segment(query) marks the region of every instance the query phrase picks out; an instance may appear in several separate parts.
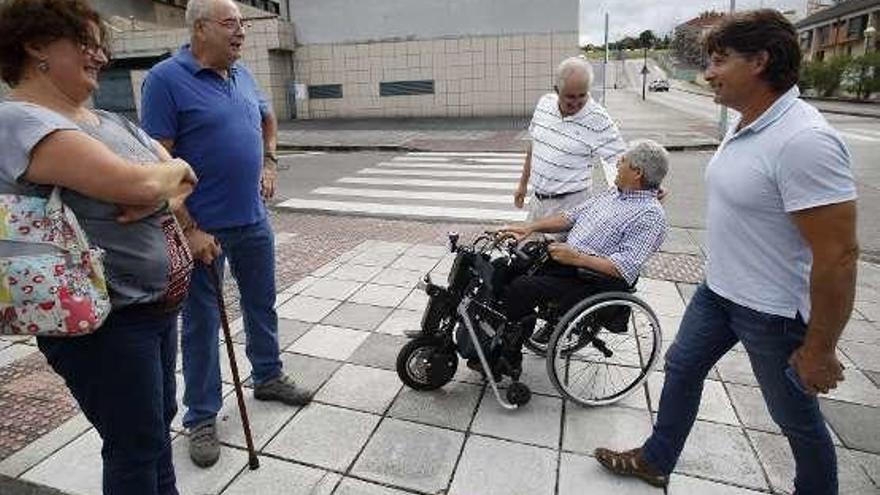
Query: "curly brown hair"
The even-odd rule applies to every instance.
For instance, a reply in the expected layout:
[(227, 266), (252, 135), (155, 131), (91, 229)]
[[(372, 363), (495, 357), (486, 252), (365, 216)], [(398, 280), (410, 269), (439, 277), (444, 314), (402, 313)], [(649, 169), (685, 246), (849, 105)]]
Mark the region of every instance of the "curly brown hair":
[(788, 90), (798, 82), (802, 55), (795, 27), (780, 12), (770, 9), (758, 9), (725, 16), (724, 20), (707, 34), (702, 41), (710, 56), (714, 53), (725, 53), (728, 48), (750, 57), (765, 51), (768, 55), (768, 63), (761, 76), (772, 88), (778, 91)]
[[(14, 87), (21, 81), (28, 55), (24, 47), (30, 43), (49, 43), (61, 39), (68, 39), (91, 47), (97, 42), (109, 57), (107, 32), (98, 12), (85, 0), (9, 0), (0, 6), (0, 77), (8, 84)], [(95, 23), (100, 31), (100, 40), (94, 40), (90, 25)]]

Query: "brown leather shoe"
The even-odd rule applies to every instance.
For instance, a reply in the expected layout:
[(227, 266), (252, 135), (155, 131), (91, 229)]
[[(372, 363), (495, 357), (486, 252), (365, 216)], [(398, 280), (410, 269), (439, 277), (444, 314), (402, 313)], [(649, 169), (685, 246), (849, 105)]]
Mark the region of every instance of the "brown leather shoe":
[(594, 451), (594, 455), (599, 463), (604, 467), (613, 473), (622, 476), (636, 477), (654, 486), (663, 488), (667, 486), (669, 482), (669, 476), (662, 473), (658, 470), (648, 464), (642, 457), (642, 447), (626, 451), (618, 452), (603, 448), (598, 448)]

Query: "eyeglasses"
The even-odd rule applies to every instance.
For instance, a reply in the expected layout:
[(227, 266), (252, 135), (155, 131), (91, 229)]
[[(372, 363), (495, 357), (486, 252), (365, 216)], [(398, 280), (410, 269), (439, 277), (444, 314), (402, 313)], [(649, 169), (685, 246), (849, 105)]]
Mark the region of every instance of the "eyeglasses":
[(83, 53), (91, 56), (96, 57), (100, 55), (108, 56), (108, 52), (104, 45), (94, 40), (88, 40), (80, 42), (80, 48)]
[(250, 23), (246, 22), (241, 18), (229, 18), (220, 20), (212, 19), (205, 19), (205, 20), (213, 22), (221, 26), (227, 30), (233, 32), (239, 30), (243, 30), (247, 29), (251, 27)]

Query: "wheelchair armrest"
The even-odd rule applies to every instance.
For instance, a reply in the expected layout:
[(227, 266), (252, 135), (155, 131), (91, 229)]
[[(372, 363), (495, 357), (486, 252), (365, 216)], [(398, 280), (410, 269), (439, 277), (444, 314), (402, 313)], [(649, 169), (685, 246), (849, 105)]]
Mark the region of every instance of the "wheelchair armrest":
[(607, 286), (609, 290), (616, 290), (628, 292), (635, 292), (635, 282), (631, 285), (621, 278), (608, 275), (589, 268), (579, 267), (576, 270), (577, 278), (592, 285), (598, 285)]

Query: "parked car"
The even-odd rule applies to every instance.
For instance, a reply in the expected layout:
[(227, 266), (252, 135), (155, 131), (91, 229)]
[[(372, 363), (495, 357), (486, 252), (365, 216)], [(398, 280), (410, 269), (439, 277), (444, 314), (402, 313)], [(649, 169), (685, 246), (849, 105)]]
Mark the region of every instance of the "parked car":
[(669, 83), (666, 79), (653, 80), (649, 85), (649, 90), (658, 92), (663, 91), (669, 91), (670, 87)]

